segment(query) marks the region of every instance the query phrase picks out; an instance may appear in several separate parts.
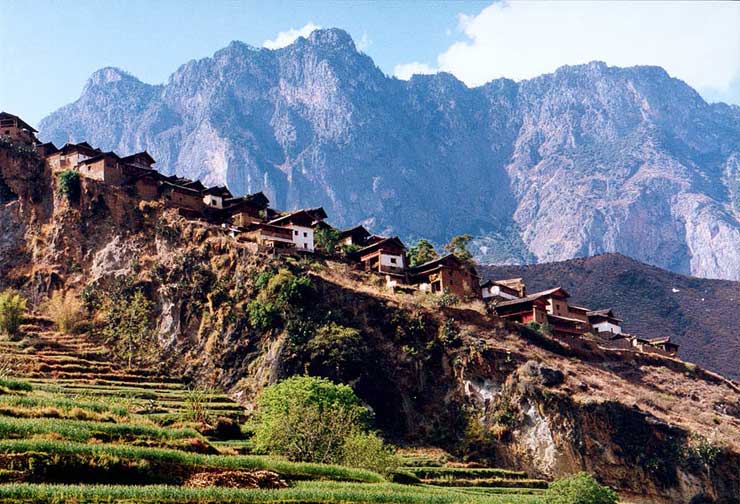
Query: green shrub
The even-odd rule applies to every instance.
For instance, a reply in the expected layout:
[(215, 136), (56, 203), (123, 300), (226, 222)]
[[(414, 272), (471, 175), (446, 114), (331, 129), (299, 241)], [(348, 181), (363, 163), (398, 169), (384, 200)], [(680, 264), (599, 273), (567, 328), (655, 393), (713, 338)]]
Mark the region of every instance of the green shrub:
[(322, 228), (317, 230), (315, 235), (317, 244), (319, 248), (329, 254), (333, 254), (335, 251), (339, 241), (340, 233), (336, 229), (326, 228)]
[(374, 433), (367, 433), (357, 432), (347, 437), (344, 441), (342, 449), (341, 463), (346, 466), (366, 469), (386, 475), (393, 473), (400, 466), (400, 461), (395, 454), (393, 449), (387, 445)]
[(26, 308), (27, 300), (21, 296), (17, 291), (11, 290), (7, 290), (0, 294), (0, 333), (13, 337), (17, 335), (21, 324), (23, 320), (23, 314)]
[(343, 326), (332, 322), (321, 326), (317, 329), (315, 335), (307, 344), (308, 354), (313, 364), (317, 367), (316, 371), (323, 373), (328, 373), (337, 380), (345, 371), (350, 371), (359, 368), (367, 356), (368, 349), (360, 332), (356, 329)]
[(361, 249), (361, 247), (355, 244), (346, 244), (341, 246), (341, 250), (343, 255), (347, 256)]
[(255, 287), (259, 290), (263, 289), (269, 282), (269, 281), (274, 275), (274, 271), (264, 271), (257, 275), (255, 279)]
[(66, 198), (70, 201), (78, 201), (81, 192), (80, 183), (80, 177), (79, 173), (73, 170), (65, 170), (60, 173), (58, 177), (58, 195)]
[(281, 321), (286, 322), (297, 317), (306, 305), (308, 305), (314, 291), (312, 283), (308, 277), (295, 275), (287, 269), (282, 269), (275, 274), (269, 273), (263, 273), (258, 276), (255, 283), (262, 286), (256, 298), (250, 302), (247, 309), (251, 325), (256, 328), (262, 330), (278, 327)]
[(444, 323), (438, 328), (438, 339), (441, 344), (446, 347), (455, 347), (460, 345), (462, 340), (461, 339), (460, 334), (454, 319), (446, 319)]
[(449, 292), (446, 288), (445, 291), (435, 299), (435, 303), (437, 307), (442, 308), (454, 306), (460, 302), (459, 298), (453, 294)]
[(276, 327), (279, 321), (279, 312), (272, 303), (263, 303), (256, 299), (249, 302), (247, 309), (251, 326), (260, 330), (265, 330)]
[(335, 384), (327, 379), (304, 376), (296, 376), (265, 388), (258, 401), (258, 406), (254, 419), (254, 444), (256, 449), (263, 452), (284, 456), (293, 461), (332, 463), (341, 462), (344, 441), (349, 436), (365, 429), (371, 414), (361, 403), (349, 386)]
[(526, 327), (542, 335), (547, 335), (551, 334), (551, 326), (547, 323), (541, 324), (533, 321), (526, 324)]
[(618, 496), (616, 492), (609, 488), (598, 483), (591, 475), (582, 472), (556, 481), (550, 484), (544, 495), (546, 504), (618, 504)]
[(266, 287), (260, 294), (265, 296), (268, 299), (274, 300), (276, 306), (283, 311), (288, 311), (293, 308), (303, 306), (310, 299), (313, 292), (313, 286), (310, 279), (304, 276), (297, 276), (287, 270), (283, 269), (270, 279)]

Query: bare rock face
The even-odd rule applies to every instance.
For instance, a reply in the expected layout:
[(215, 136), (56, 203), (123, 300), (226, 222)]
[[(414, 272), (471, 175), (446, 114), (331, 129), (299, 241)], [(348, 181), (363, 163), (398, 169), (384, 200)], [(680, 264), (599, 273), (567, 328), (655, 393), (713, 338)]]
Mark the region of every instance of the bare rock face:
[(385, 76), (342, 30), (319, 30), (287, 47), (272, 51), (234, 42), (209, 58), (185, 63), (164, 85), (150, 86), (117, 69), (106, 68), (92, 75), (80, 99), (48, 116), (40, 125), (43, 140), (86, 140), (101, 147), (127, 153), (146, 148), (156, 157), (162, 171), (202, 179), (206, 184), (227, 183), (235, 194), (264, 190), (277, 207), (325, 206), (338, 226), (363, 222), (379, 233), (397, 233), (409, 241), (424, 236), (440, 244), (459, 233), (474, 234), (478, 260), (514, 264), (560, 260), (606, 252), (618, 252), (673, 271), (714, 278), (740, 279), (740, 107), (705, 103), (694, 90), (657, 67), (614, 68), (598, 62), (562, 68), (550, 74), (517, 83), (502, 78), (472, 90), (450, 75), (416, 76), (407, 82)]

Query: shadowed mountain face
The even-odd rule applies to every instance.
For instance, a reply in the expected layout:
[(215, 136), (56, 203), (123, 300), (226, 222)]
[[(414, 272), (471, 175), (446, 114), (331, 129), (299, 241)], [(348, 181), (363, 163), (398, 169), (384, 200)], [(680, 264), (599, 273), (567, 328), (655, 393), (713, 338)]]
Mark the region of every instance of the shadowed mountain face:
[(647, 338), (668, 336), (681, 345), (679, 352), (681, 358), (719, 372), (733, 379), (740, 378), (740, 339), (737, 332), (740, 327), (740, 311), (736, 308), (740, 302), (740, 282), (695, 278), (677, 274), (641, 263), (619, 254), (606, 254), (588, 258), (527, 266), (483, 266), (481, 277), (497, 279), (513, 277), (523, 277), (530, 293), (560, 285), (571, 294), (573, 303), (595, 309), (611, 307), (624, 319), (623, 330)]
[(472, 90), (450, 75), (416, 76), (407, 82), (384, 75), (365, 54), (359, 53), (345, 31), (320, 30), (280, 50), (257, 49), (236, 41), (210, 58), (185, 63), (164, 85), (150, 86), (116, 69), (106, 68), (93, 74), (79, 100), (49, 115), (40, 125), (42, 139), (57, 142), (86, 140), (100, 147), (126, 153), (147, 148), (162, 171), (200, 179), (209, 184), (226, 183), (235, 194), (264, 190), (278, 208), (323, 205), (338, 226), (363, 222), (379, 233), (396, 233), (409, 241), (424, 236), (440, 244), (460, 232), (474, 235), (479, 260), (510, 263), (559, 260), (614, 251), (678, 272), (713, 278), (740, 279), (740, 107), (705, 103), (694, 90), (657, 67), (612, 68), (602, 63), (564, 67), (551, 74), (516, 83), (502, 78)]

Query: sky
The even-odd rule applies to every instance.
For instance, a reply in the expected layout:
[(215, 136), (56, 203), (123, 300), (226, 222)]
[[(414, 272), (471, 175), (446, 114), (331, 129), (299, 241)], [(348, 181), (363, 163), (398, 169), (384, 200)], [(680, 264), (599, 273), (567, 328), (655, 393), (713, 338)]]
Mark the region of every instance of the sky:
[(0, 109), (20, 115), (35, 126), (46, 114), (78, 98), (90, 74), (106, 65), (122, 68), (147, 83), (163, 83), (182, 63), (209, 56), (235, 39), (272, 50), (283, 46), (319, 27), (339, 27), (350, 33), (359, 49), (369, 55), (386, 74), (407, 80), (414, 73), (450, 72), (471, 87), (501, 76), (519, 80), (550, 72), (563, 65), (600, 60), (615, 66), (658, 65), (698, 90), (706, 100), (740, 104), (740, 2), (642, 1), (450, 1), (394, 0), (373, 1), (347, 0), (338, 1), (152, 0), (3, 0), (0, 12)]

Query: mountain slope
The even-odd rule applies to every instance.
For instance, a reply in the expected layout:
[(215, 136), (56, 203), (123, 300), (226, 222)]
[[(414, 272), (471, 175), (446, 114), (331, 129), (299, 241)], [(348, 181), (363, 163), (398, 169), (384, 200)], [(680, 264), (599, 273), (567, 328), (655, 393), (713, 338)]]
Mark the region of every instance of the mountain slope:
[(208, 58), (183, 64), (164, 85), (150, 86), (114, 68), (94, 73), (79, 100), (45, 117), (40, 126), (42, 139), (57, 142), (85, 139), (100, 147), (125, 152), (146, 148), (156, 157), (161, 169), (213, 183), (227, 183), (236, 194), (264, 190), (278, 207), (324, 205), (339, 226), (365, 222), (377, 232), (396, 233), (409, 240), (424, 236), (440, 244), (459, 232), (475, 235), (479, 260), (503, 263), (554, 261), (614, 251), (678, 272), (713, 278), (740, 279), (740, 107), (705, 103), (693, 89), (656, 67), (613, 68), (599, 62), (562, 68), (553, 73), (517, 83), (502, 78), (472, 90), (449, 74), (416, 76), (407, 82), (385, 76), (342, 30), (320, 30), (280, 50), (257, 49), (236, 41)]
[(671, 336), (680, 346), (679, 355), (683, 358), (719, 372), (733, 379), (740, 379), (740, 338), (737, 333), (740, 326), (740, 312), (736, 309), (740, 301), (740, 282), (702, 279), (684, 276), (643, 264), (619, 254), (606, 254), (598, 256), (553, 263), (525, 266), (484, 266), (480, 274), (486, 278), (523, 277), (531, 293), (557, 285), (564, 287), (571, 294), (573, 303), (585, 305), (594, 309), (612, 307), (624, 319), (624, 330), (645, 337)]

